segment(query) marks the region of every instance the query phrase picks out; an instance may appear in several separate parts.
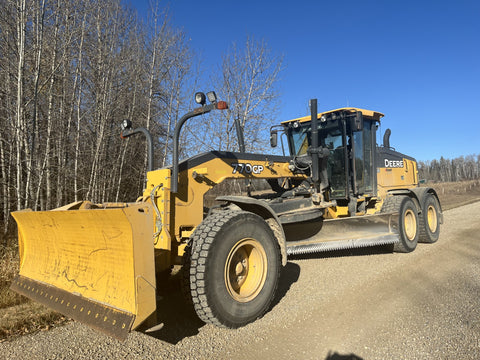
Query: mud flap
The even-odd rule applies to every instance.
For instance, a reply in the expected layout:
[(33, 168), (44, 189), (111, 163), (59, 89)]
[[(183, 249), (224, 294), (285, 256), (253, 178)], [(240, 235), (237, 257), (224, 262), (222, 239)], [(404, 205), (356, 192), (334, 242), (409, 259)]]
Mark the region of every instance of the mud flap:
[(119, 339), (124, 340), (130, 330), (135, 328), (154, 312), (156, 307), (154, 254), (153, 241), (153, 210), (149, 204), (139, 204), (133, 203), (117, 208), (81, 210), (63, 210), (36, 212), (24, 211), (11, 213), (18, 223), (19, 239), (20, 263), (19, 275), (12, 282), (12, 289), (59, 312)]

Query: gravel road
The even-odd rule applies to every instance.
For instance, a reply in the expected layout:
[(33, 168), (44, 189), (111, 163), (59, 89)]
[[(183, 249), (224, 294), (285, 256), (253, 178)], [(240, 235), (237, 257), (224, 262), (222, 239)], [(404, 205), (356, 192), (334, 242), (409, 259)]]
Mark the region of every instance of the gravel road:
[(125, 342), (119, 342), (75, 322), (51, 330), (25, 336), (0, 344), (0, 358), (11, 359), (324, 359), (334, 360), (387, 359), (480, 359), (480, 202), (444, 212), (445, 220), (439, 241), (435, 244), (420, 244), (412, 254), (398, 254), (385, 247), (310, 256), (303, 258), (291, 258), (282, 273), (279, 291), (272, 310), (256, 322), (237, 330), (220, 329), (202, 323), (188, 311), (179, 294), (177, 282), (171, 280), (160, 302), (160, 317), (166, 326), (152, 336), (141, 332), (131, 333)]

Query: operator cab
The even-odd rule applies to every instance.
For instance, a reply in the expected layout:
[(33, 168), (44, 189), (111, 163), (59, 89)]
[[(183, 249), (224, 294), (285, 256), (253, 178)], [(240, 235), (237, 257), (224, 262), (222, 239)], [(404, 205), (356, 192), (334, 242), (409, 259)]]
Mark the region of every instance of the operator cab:
[[(343, 108), (318, 114), (318, 147), (328, 149), (328, 155), (326, 163), (328, 178), (328, 187), (326, 191), (329, 199), (338, 201), (361, 197), (370, 197), (376, 195), (376, 169), (375, 165), (376, 131), (377, 125), (383, 114), (367, 110), (352, 108)], [(302, 169), (308, 173), (312, 169), (307, 169), (308, 159), (311, 161), (309, 150), (312, 142), (311, 116), (288, 121), (283, 123), (288, 141), (289, 150), (296, 168)]]

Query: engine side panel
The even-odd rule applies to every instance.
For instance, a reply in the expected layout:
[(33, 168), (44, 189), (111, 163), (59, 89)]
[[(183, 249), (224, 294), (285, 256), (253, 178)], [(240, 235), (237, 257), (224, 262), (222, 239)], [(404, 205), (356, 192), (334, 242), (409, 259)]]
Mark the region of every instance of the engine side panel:
[(418, 186), (418, 171), (416, 161), (414, 158), (408, 156), (390, 149), (379, 147), (376, 154), (378, 195), (383, 198), (384, 198), (389, 190), (398, 189), (406, 189), (413, 188)]

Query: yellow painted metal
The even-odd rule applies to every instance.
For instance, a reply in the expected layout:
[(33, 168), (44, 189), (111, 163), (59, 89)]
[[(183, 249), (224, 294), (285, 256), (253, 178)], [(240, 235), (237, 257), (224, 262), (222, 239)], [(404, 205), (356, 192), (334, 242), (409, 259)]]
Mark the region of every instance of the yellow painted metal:
[[(175, 262), (177, 257), (182, 255), (184, 247), (181, 243), (182, 238), (190, 235), (203, 219), (204, 195), (212, 188), (226, 179), (236, 178), (240, 179), (292, 177), (293, 173), (288, 167), (288, 162), (273, 162), (268, 160), (268, 156), (265, 156), (265, 160), (243, 160), (240, 155), (238, 158), (228, 158), (214, 157), (192, 168), (181, 170), (179, 174), (179, 186), (177, 194), (170, 194), (171, 170), (167, 168), (152, 171), (147, 174), (147, 184), (143, 194), (143, 201), (150, 202), (152, 192), (154, 192), (155, 202), (161, 214), (162, 228), (155, 241), (155, 249), (165, 250), (171, 252), (171, 260), (162, 264), (157, 264), (157, 271), (159, 267), (165, 269)], [(235, 163), (248, 163), (251, 167), (262, 171), (248, 173), (235, 170)]]
[(182, 257), (184, 255), (186, 246), (187, 246), (187, 243), (183, 243), (178, 246), (178, 254), (176, 254), (180, 257)]
[(429, 205), (427, 211), (427, 216), (428, 224), (429, 228), (432, 233), (436, 231), (437, 230), (438, 222), (437, 213), (435, 208), (433, 205)]
[(334, 206), (326, 209), (324, 216), (327, 219), (335, 219), (339, 217), (344, 217), (349, 216), (349, 213), (348, 206)]
[(208, 173), (208, 169), (205, 167), (201, 168), (195, 168), (193, 169), (193, 173), (195, 173), (199, 175), (207, 175)]
[[(341, 111), (345, 111), (353, 113), (358, 111), (362, 112), (362, 116), (370, 117), (376, 120), (380, 120), (384, 115), (382, 113), (370, 110), (358, 108), (349, 107), (345, 107), (320, 113), (318, 113), (318, 118), (321, 118), (321, 116), (326, 115), (330, 113)], [(297, 122), (306, 122), (311, 121), (311, 117), (310, 115), (302, 117), (298, 118), (297, 118), (282, 122), (282, 124), (299, 121)]]
[[(229, 178), (245, 179), (262, 178), (266, 179), (270, 178), (289, 177), (294, 175), (288, 167), (288, 162), (271, 162), (267, 160), (268, 156), (263, 160), (242, 160), (241, 156), (238, 158), (214, 158), (201, 164), (201, 168), (208, 168), (208, 174), (200, 176), (196, 168), (181, 171), (179, 177), (179, 191), (175, 198), (175, 219), (182, 219), (182, 223), (175, 224), (174, 233), (178, 239), (181, 234), (181, 227), (188, 227), (195, 228), (203, 219), (203, 214), (204, 196), (206, 192), (216, 185)], [(234, 172), (236, 163), (248, 163), (252, 168), (259, 169), (263, 170), (256, 174), (254, 172), (248, 173), (238, 171)]]
[(188, 230), (182, 229), (181, 232), (181, 238), (188, 238), (193, 234), (193, 230), (192, 229)]
[(401, 188), (406, 189), (416, 187), (418, 183), (418, 171), (416, 162), (412, 160), (403, 158), (403, 167), (392, 168), (384, 167), (379, 167), (377, 170), (377, 174), (378, 194), (381, 198), (385, 198), (388, 191)]
[(409, 241), (413, 241), (416, 235), (417, 229), (417, 224), (415, 216), (412, 210), (411, 211), (410, 209), (405, 212), (404, 217), (404, 228), (406, 236)]
[[(170, 226), (173, 215), (171, 207), (171, 194), (170, 190), (171, 184), (171, 173), (170, 169), (160, 169), (147, 173), (147, 183), (143, 195), (144, 201), (151, 202), (151, 196), (153, 192), (155, 204), (160, 214), (161, 226), (159, 230), (155, 224), (155, 234), (157, 234), (154, 240), (154, 248), (162, 250), (171, 251), (171, 230)], [(153, 218), (156, 219), (156, 213), (152, 213)]]
[(135, 317), (132, 328), (136, 327), (154, 311), (156, 306), (153, 243), (153, 210), (150, 204), (134, 203), (115, 208), (101, 209), (42, 211), (38, 212), (24, 211), (11, 213), (18, 223), (20, 255), (20, 276), (80, 297), (101, 306), (122, 311)]
[(259, 294), (263, 287), (266, 279), (268, 266), (266, 254), (262, 245), (255, 239), (246, 238), (239, 241), (231, 250), (227, 258), (224, 271), (224, 280), (229, 294), (236, 300), (240, 302), (247, 302), (252, 300)]

